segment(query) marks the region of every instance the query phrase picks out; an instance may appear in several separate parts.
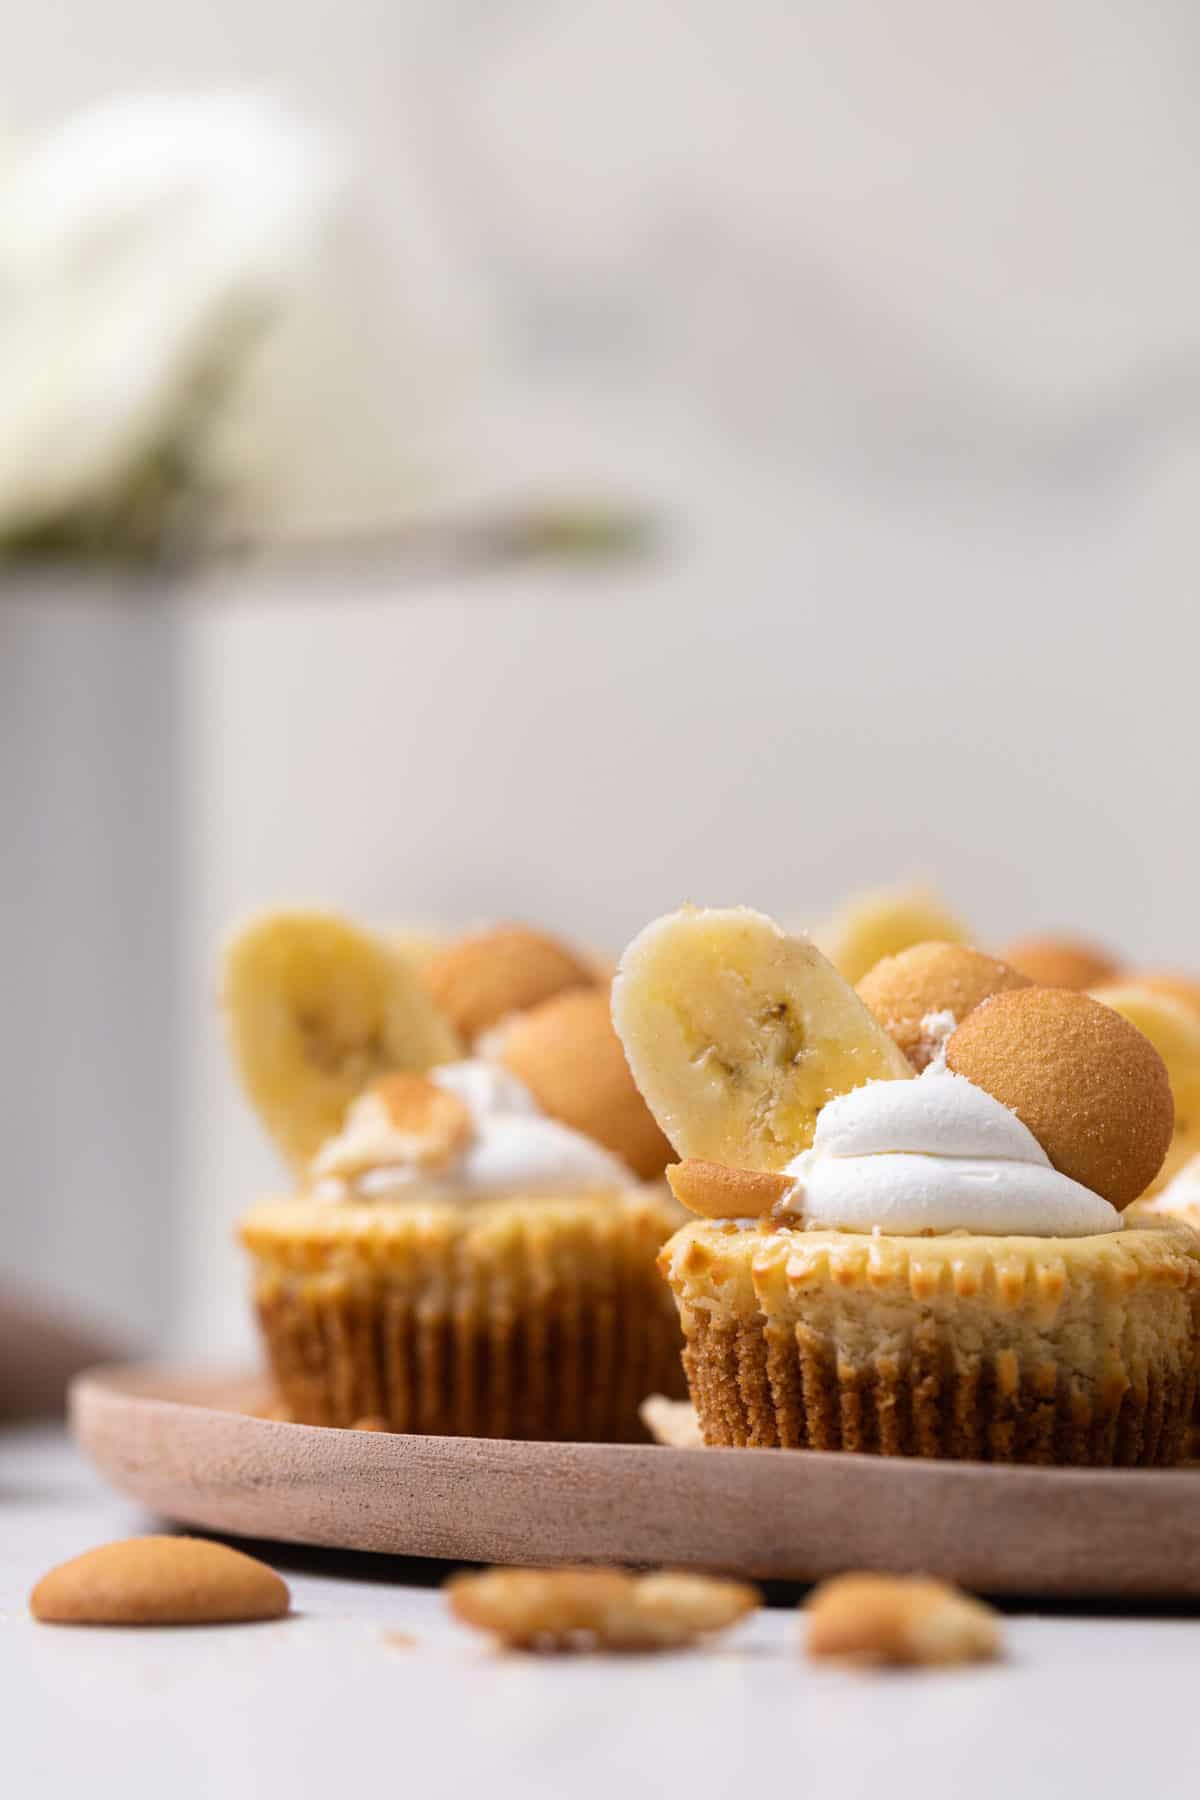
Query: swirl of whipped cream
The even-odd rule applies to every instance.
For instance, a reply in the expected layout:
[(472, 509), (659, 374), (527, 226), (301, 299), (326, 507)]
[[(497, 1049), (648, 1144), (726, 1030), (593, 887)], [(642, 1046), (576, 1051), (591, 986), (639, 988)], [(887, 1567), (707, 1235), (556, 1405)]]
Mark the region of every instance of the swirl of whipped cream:
[(1054, 1169), (1040, 1143), (1012, 1111), (967, 1079), (934, 1062), (913, 1081), (873, 1081), (827, 1103), (818, 1116), (813, 1145), (786, 1167), (796, 1186), (777, 1211), (814, 1228), (913, 1235), (964, 1231), (986, 1235), (1081, 1236), (1120, 1230), (1121, 1214), (1100, 1196)]
[(324, 1146), (312, 1164), (312, 1197), (327, 1201), (378, 1200), (424, 1203), (452, 1200), (461, 1204), (519, 1195), (565, 1195), (625, 1189), (637, 1185), (637, 1178), (619, 1158), (585, 1135), (541, 1113), (527, 1087), (504, 1070), (474, 1059), (430, 1070), (428, 1080), (461, 1099), (471, 1116), (471, 1132), (461, 1148), (433, 1168), (413, 1158), (411, 1136), (396, 1132), (381, 1098), (370, 1090), (352, 1104), (343, 1131)]

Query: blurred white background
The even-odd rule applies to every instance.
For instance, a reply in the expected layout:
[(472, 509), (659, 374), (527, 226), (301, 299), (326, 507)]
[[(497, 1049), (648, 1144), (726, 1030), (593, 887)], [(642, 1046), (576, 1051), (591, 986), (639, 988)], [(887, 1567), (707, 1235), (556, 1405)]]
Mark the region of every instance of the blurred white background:
[(911, 874), (935, 878), (988, 942), (1040, 925), (1083, 926), (1138, 958), (1197, 965), (1195, 524), (1200, 492), (1200, 252), (1194, 92), (1200, 24), (1181, 0), (1107, 6), (1024, 0), (987, 17), (940, 0), (820, 7), (658, 0), (604, 6), (300, 0), (110, 0), (81, 14), (51, 3), (11, 21), (7, 124), (32, 127), (115, 89), (248, 84), (276, 92), (343, 142), (351, 175), (325, 254), (260, 372), (257, 416), (272, 481), (254, 499), (270, 532), (381, 531), (429, 507), (443, 514), (554, 495), (629, 498), (663, 512), (661, 544), (644, 562), (417, 578), (380, 553), (270, 559), (201, 573), (159, 597), (104, 602), (11, 592), (0, 604), (7, 1042), (0, 1074), (12, 1119), (5, 1247), (15, 1266), (177, 1345), (231, 1353), (248, 1340), (231, 1219), (276, 1172), (224, 1069), (213, 999), (216, 942), (231, 917), (265, 902), (327, 901), (380, 921), (525, 916), (616, 948), (645, 917), (683, 898), (753, 901), (802, 922), (853, 887)]

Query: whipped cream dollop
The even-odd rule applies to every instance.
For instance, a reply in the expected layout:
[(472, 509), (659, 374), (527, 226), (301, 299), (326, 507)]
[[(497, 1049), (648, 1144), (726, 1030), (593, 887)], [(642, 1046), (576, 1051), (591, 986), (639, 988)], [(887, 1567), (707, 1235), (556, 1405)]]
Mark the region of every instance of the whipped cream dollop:
[(1054, 1169), (1040, 1143), (1014, 1113), (968, 1079), (935, 1062), (912, 1081), (873, 1081), (826, 1104), (819, 1114), (812, 1147), (793, 1160), (785, 1171), (796, 1183), (776, 1212), (815, 1228), (912, 1235), (961, 1231), (992, 1235), (1081, 1236), (1121, 1230), (1121, 1214), (1099, 1195)]
[(379, 1093), (368, 1091), (351, 1105), (343, 1131), (324, 1146), (312, 1164), (312, 1197), (329, 1201), (374, 1199), (418, 1203), (451, 1200), (468, 1203), (517, 1195), (571, 1195), (595, 1191), (614, 1191), (638, 1185), (636, 1176), (619, 1158), (585, 1135), (541, 1113), (529, 1089), (503, 1069), (474, 1059), (429, 1070), (428, 1081), (461, 1100), (470, 1118), (469, 1132), (439, 1160), (430, 1161), (410, 1130), (397, 1129)]

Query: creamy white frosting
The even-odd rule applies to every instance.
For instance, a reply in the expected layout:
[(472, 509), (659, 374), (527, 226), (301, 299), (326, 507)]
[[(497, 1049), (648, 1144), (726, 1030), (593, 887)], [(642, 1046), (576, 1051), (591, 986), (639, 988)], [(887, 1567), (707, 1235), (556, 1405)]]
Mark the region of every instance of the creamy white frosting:
[(1011, 1110), (962, 1076), (935, 1062), (912, 1082), (874, 1081), (829, 1102), (818, 1115), (813, 1145), (786, 1167), (796, 1185), (776, 1212), (812, 1228), (911, 1235), (964, 1231), (992, 1235), (1080, 1236), (1120, 1230), (1121, 1214), (1100, 1196), (1054, 1169), (1040, 1143)]
[(933, 1063), (944, 1065), (948, 1040), (957, 1027), (957, 1016), (948, 1008), (924, 1014), (920, 1022), (921, 1035), (915, 1050), (910, 1052), (910, 1059), (915, 1060), (917, 1068), (923, 1069)]
[[(428, 1079), (462, 1100), (471, 1116), (471, 1134), (461, 1149), (433, 1168), (414, 1159), (412, 1133), (398, 1133), (378, 1095), (366, 1092), (350, 1108), (343, 1131), (322, 1148), (312, 1165), (313, 1197), (331, 1201), (373, 1199), (419, 1203), (451, 1200), (466, 1202), (529, 1194), (566, 1194), (618, 1190), (636, 1185), (637, 1178), (619, 1158), (585, 1135), (541, 1113), (527, 1087), (504, 1070), (474, 1059), (430, 1070)], [(334, 1173), (339, 1168), (354, 1168), (353, 1176)]]

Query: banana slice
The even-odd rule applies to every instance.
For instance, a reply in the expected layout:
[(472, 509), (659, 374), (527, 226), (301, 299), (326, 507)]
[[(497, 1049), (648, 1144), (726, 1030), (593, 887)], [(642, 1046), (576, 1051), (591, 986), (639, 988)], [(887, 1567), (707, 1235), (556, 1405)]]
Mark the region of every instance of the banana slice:
[(613, 988), (613, 1017), (636, 1083), (679, 1155), (758, 1170), (779, 1170), (812, 1141), (817, 1113), (827, 1100), (872, 1079), (910, 1079), (914, 1072), (903, 1053), (844, 980), (809, 941), (786, 935), (774, 921), (748, 908), (713, 910), (687, 908), (653, 922), (625, 949)]
[(1148, 1192), (1155, 1193), (1165, 1186), (1191, 1154), (1200, 1148), (1200, 1018), (1193, 1007), (1176, 997), (1133, 981), (1103, 985), (1092, 990), (1093, 997), (1116, 1009), (1150, 1041), (1166, 1065), (1175, 1105), (1175, 1131), (1163, 1166)]
[(225, 949), (222, 988), (233, 1058), (248, 1097), (289, 1164), (303, 1171), (320, 1146), (341, 1129), (349, 1103), (378, 1076), (394, 1070), (420, 1071), (461, 1054), (458, 1039), (429, 996), (413, 965), (385, 941), (332, 914), (287, 910), (255, 918), (236, 932)]
[(916, 944), (933, 941), (965, 944), (969, 937), (963, 924), (947, 910), (936, 894), (919, 888), (890, 888), (852, 897), (830, 920), (812, 930), (813, 940), (847, 982), (854, 986), (875, 964)]

